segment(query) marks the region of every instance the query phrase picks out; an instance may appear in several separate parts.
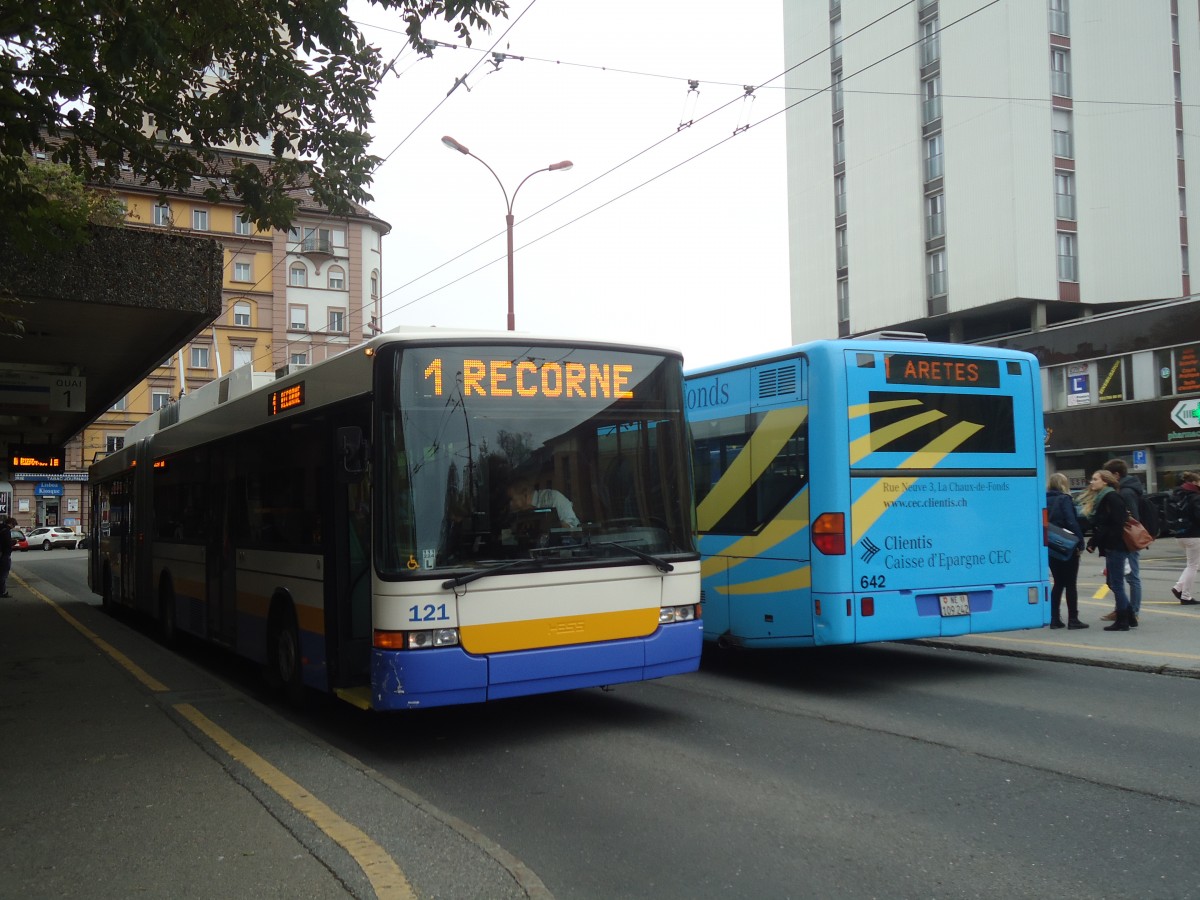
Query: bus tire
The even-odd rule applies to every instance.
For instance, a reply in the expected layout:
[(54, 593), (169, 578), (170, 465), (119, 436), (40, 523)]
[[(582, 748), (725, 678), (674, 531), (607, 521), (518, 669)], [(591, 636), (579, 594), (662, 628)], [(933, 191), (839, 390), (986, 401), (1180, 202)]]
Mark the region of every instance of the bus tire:
[(298, 707), (303, 704), (304, 691), (297, 619), (292, 605), (287, 601), (279, 601), (273, 608), (269, 619), (267, 639), (267, 663), (265, 673), (269, 687), (281, 694), (289, 706)]

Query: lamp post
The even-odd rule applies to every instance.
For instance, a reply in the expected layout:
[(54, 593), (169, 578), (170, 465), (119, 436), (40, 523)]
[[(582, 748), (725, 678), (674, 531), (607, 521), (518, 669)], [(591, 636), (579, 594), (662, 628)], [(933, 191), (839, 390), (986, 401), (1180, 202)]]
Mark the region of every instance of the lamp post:
[(520, 182), (510, 198), (498, 175), (485, 161), (470, 152), (468, 148), (449, 136), (443, 136), (441, 140), (446, 146), (463, 154), (474, 158), (484, 165), (496, 180), (502, 191), (506, 204), (508, 307), (507, 330), (511, 331), (515, 330), (514, 291), (514, 283), (513, 266), (514, 262), (513, 229), (514, 224), (513, 205), (517, 194), (522, 186), (528, 179), (541, 172), (568, 170), (574, 165), (570, 160), (564, 160), (536, 170), (528, 175)]

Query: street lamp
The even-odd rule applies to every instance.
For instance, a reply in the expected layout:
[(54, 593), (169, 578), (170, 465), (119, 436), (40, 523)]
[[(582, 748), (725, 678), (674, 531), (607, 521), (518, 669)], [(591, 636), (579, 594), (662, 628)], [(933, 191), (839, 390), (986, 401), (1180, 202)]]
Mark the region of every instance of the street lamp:
[(443, 136), (441, 140), (446, 146), (463, 154), (474, 158), (484, 165), (497, 181), (504, 195), (506, 206), (507, 249), (508, 281), (508, 308), (507, 329), (511, 331), (515, 330), (514, 293), (513, 260), (514, 255), (513, 240), (513, 227), (514, 223), (513, 206), (517, 194), (524, 183), (533, 176), (541, 172), (567, 170), (573, 167), (573, 163), (567, 159), (536, 170), (528, 175), (520, 182), (510, 198), (503, 184), (492, 168), (482, 159), (470, 152), (468, 148), (449, 136)]

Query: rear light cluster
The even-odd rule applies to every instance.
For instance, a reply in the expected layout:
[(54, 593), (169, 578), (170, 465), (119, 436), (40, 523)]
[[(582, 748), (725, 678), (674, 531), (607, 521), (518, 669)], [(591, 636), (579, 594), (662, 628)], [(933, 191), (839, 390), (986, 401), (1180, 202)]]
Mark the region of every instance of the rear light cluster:
[(389, 631), (375, 630), (373, 638), (373, 645), (376, 649), (393, 650), (414, 650), (457, 646), (459, 642), (458, 628), (442, 628), (416, 631)]
[(844, 555), (846, 551), (845, 530), (845, 515), (841, 513), (822, 513), (811, 525), (812, 544), (821, 552), (826, 555)]
[(660, 608), (659, 623), (664, 624), (678, 622), (693, 621), (700, 617), (700, 605), (689, 604), (682, 606), (669, 606)]

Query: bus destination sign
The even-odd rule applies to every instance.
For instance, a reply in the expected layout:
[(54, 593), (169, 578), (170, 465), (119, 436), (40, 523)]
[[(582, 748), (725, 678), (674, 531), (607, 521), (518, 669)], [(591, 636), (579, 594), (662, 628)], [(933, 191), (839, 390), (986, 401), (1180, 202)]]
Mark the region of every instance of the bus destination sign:
[(902, 354), (885, 355), (885, 366), (886, 382), (896, 384), (936, 386), (943, 387), (999, 387), (999, 366), (996, 360), (971, 359)]
[(627, 363), (603, 362), (571, 362), (468, 358), (457, 361), (436, 357), (422, 370), (426, 386), (432, 388), (433, 396), (442, 397), (448, 383), (453, 390), (460, 381), (463, 397), (496, 398), (609, 399), (626, 399), (634, 397), (632, 378), (634, 366)]
[(285, 411), (303, 406), (305, 401), (305, 382), (301, 381), (290, 386), (269, 392), (268, 397), (268, 416), (275, 416)]
[(54, 447), (35, 445), (13, 445), (10, 449), (9, 466), (12, 471), (59, 473), (64, 472), (64, 462), (62, 452)]

